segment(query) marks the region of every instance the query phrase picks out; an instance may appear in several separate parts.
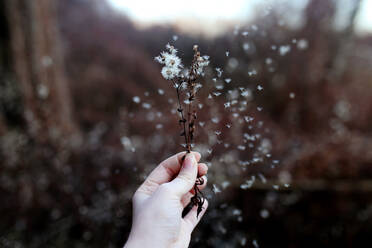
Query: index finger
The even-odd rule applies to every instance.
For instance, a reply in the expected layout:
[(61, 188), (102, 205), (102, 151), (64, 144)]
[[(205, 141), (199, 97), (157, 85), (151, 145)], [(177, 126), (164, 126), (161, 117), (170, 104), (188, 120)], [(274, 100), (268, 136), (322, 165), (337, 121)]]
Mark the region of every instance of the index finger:
[[(158, 186), (164, 183), (170, 182), (179, 172), (181, 168), (182, 164), (182, 159), (186, 152), (181, 152), (176, 154), (160, 163), (150, 174), (145, 181), (140, 187), (138, 191), (145, 193), (150, 194), (155, 191)], [(194, 155), (197, 162), (199, 161), (201, 157), (200, 153), (196, 152), (190, 152)]]

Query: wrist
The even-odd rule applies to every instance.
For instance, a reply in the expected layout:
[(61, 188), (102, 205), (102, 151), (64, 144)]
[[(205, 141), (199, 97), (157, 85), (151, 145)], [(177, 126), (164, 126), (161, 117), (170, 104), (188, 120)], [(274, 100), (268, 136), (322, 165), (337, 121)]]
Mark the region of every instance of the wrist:
[(124, 248), (141, 248), (154, 247), (154, 242), (148, 242), (148, 240), (144, 237), (136, 237), (132, 235), (132, 232), (131, 232), (126, 243), (125, 242)]
[(147, 247), (143, 244), (142, 244), (141, 240), (137, 239), (131, 237), (131, 234), (128, 238), (127, 242), (125, 243), (124, 248), (138, 248), (140, 247), (145, 248)]
[(154, 247), (161, 248), (172, 247), (168, 244), (163, 242), (165, 241), (163, 240), (156, 240), (156, 238), (151, 236), (148, 236), (148, 238), (142, 237), (134, 236), (131, 234), (130, 234), (127, 241), (124, 246), (124, 248), (152, 248)]

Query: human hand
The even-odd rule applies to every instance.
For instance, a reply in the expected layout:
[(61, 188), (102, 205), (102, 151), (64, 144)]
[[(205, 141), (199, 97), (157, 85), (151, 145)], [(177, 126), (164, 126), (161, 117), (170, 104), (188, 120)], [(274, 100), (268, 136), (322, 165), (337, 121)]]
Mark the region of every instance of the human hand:
[(194, 193), (193, 187), (196, 181), (197, 175), (203, 176), (204, 183), (197, 188), (202, 189), (206, 186), (207, 179), (205, 175), (209, 168), (204, 164), (199, 162), (201, 155), (196, 152), (192, 152), (186, 156), (182, 164), (182, 158), (186, 152), (181, 152), (167, 159), (158, 165), (151, 173), (142, 185), (138, 189), (133, 197), (133, 222), (131, 232), (124, 248), (134, 248), (139, 247), (143, 248), (152, 247), (161, 248), (165, 247), (180, 248), (188, 247), (191, 237), (192, 232), (207, 209), (208, 203), (206, 199), (204, 203), (202, 211), (197, 218), (197, 205), (193, 207), (186, 216), (182, 218), (182, 210), (189, 204), (190, 200)]

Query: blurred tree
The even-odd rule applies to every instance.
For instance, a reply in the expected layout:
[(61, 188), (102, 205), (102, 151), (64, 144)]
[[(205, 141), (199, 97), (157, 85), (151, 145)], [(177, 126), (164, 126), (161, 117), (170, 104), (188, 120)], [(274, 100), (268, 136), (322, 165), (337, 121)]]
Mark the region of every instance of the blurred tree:
[[(64, 75), (64, 71), (58, 38), (56, 19), (55, 1), (43, 0), (30, 1), (26, 0), (5, 0), (0, 3), (1, 32), (0, 39), (0, 75), (2, 90), (1, 98), (0, 131), (6, 127), (17, 126), (26, 129), (28, 134), (36, 141), (42, 144), (68, 141), (68, 137), (79, 138), (77, 127), (72, 117), (70, 93)], [(17, 111), (10, 109), (12, 105), (17, 106)], [(14, 101), (18, 101), (23, 104), (15, 104)]]

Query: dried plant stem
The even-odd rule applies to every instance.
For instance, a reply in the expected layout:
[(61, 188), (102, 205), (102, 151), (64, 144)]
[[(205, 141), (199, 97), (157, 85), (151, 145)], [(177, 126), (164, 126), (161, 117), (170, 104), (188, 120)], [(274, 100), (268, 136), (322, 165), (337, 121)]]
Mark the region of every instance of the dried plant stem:
[[(202, 86), (196, 83), (198, 77), (203, 75), (203, 68), (209, 64), (208, 56), (201, 56), (197, 45), (193, 46), (194, 54), (190, 68), (185, 75), (180, 73), (183, 66), (181, 63), (181, 59), (177, 56), (177, 49), (167, 43), (166, 47), (168, 52), (162, 52), (161, 55), (155, 58), (156, 61), (164, 65), (161, 72), (164, 78), (172, 81), (174, 89), (176, 89), (178, 104), (177, 112), (178, 110), (180, 117), (179, 123), (182, 127), (183, 131), (181, 132), (181, 136), (184, 136), (186, 153), (183, 157), (182, 162), (185, 158), (187, 153), (191, 153), (195, 129), (195, 122), (197, 117), (196, 110), (194, 107), (194, 103), (196, 96), (197, 88)], [(195, 193), (191, 200), (191, 206), (198, 206), (197, 215), (202, 211), (204, 202), (205, 200), (203, 195), (199, 190), (198, 185), (202, 185), (204, 181), (199, 174), (193, 189)], [(185, 89), (184, 97), (181, 96), (181, 92)], [(187, 105), (184, 110), (183, 103)], [(185, 112), (187, 107), (187, 117)]]
[(178, 108), (177, 110), (180, 114), (181, 116), (180, 123), (182, 123), (183, 127), (183, 133), (181, 133), (181, 136), (184, 136), (185, 142), (187, 149), (187, 153), (190, 153), (191, 151), (191, 146), (189, 150), (188, 147), (189, 149), (188, 142), (189, 144), (188, 136), (186, 132), (186, 120), (184, 117), (183, 109), (180, 97), (180, 87), (182, 86), (181, 84), (177, 85), (178, 84), (173, 81), (174, 87), (176, 88), (178, 104)]
[[(193, 139), (194, 135), (193, 135), (195, 127), (194, 121), (196, 118), (196, 113), (193, 108), (193, 102), (195, 99), (195, 94), (194, 83), (190, 78), (188, 83), (189, 87), (188, 107), (187, 120), (185, 118), (184, 113), (184, 109), (181, 100), (181, 94), (180, 90), (183, 84), (177, 84), (173, 79), (173, 85), (176, 89), (178, 105), (178, 109), (177, 110), (180, 114), (181, 119), (179, 121), (183, 128), (183, 131), (180, 136), (184, 136), (186, 147), (186, 153), (191, 153), (191, 146)], [(199, 191), (198, 185), (203, 185), (204, 181), (199, 175), (193, 188), (195, 193), (191, 200), (191, 206), (198, 206), (197, 213), (197, 217), (203, 209), (204, 200), (205, 202), (204, 196), (200, 190)], [(185, 158), (186, 155), (182, 157), (182, 162)]]
[[(180, 123), (182, 123), (183, 129), (183, 133), (180, 134), (185, 137), (186, 151), (188, 153), (190, 153), (192, 149), (192, 145), (194, 137), (196, 114), (196, 110), (194, 109), (195, 93), (196, 93), (195, 88), (197, 76), (196, 66), (198, 57), (200, 57), (200, 52), (195, 51), (194, 57), (191, 65), (189, 79), (188, 77), (186, 88), (187, 86), (187, 101), (188, 99), (187, 106), (188, 109), (187, 114), (187, 121), (185, 118), (184, 113), (184, 109), (182, 105), (180, 91), (182, 83), (177, 84), (174, 80), (173, 83), (176, 89), (177, 94), (178, 106), (178, 110), (181, 118)], [(198, 206), (197, 213), (197, 217), (202, 210), (205, 199), (203, 193), (199, 190), (198, 186), (203, 184), (204, 180), (199, 175), (193, 188), (195, 193), (191, 200), (191, 206)], [(181, 159), (184, 160), (185, 156)]]

